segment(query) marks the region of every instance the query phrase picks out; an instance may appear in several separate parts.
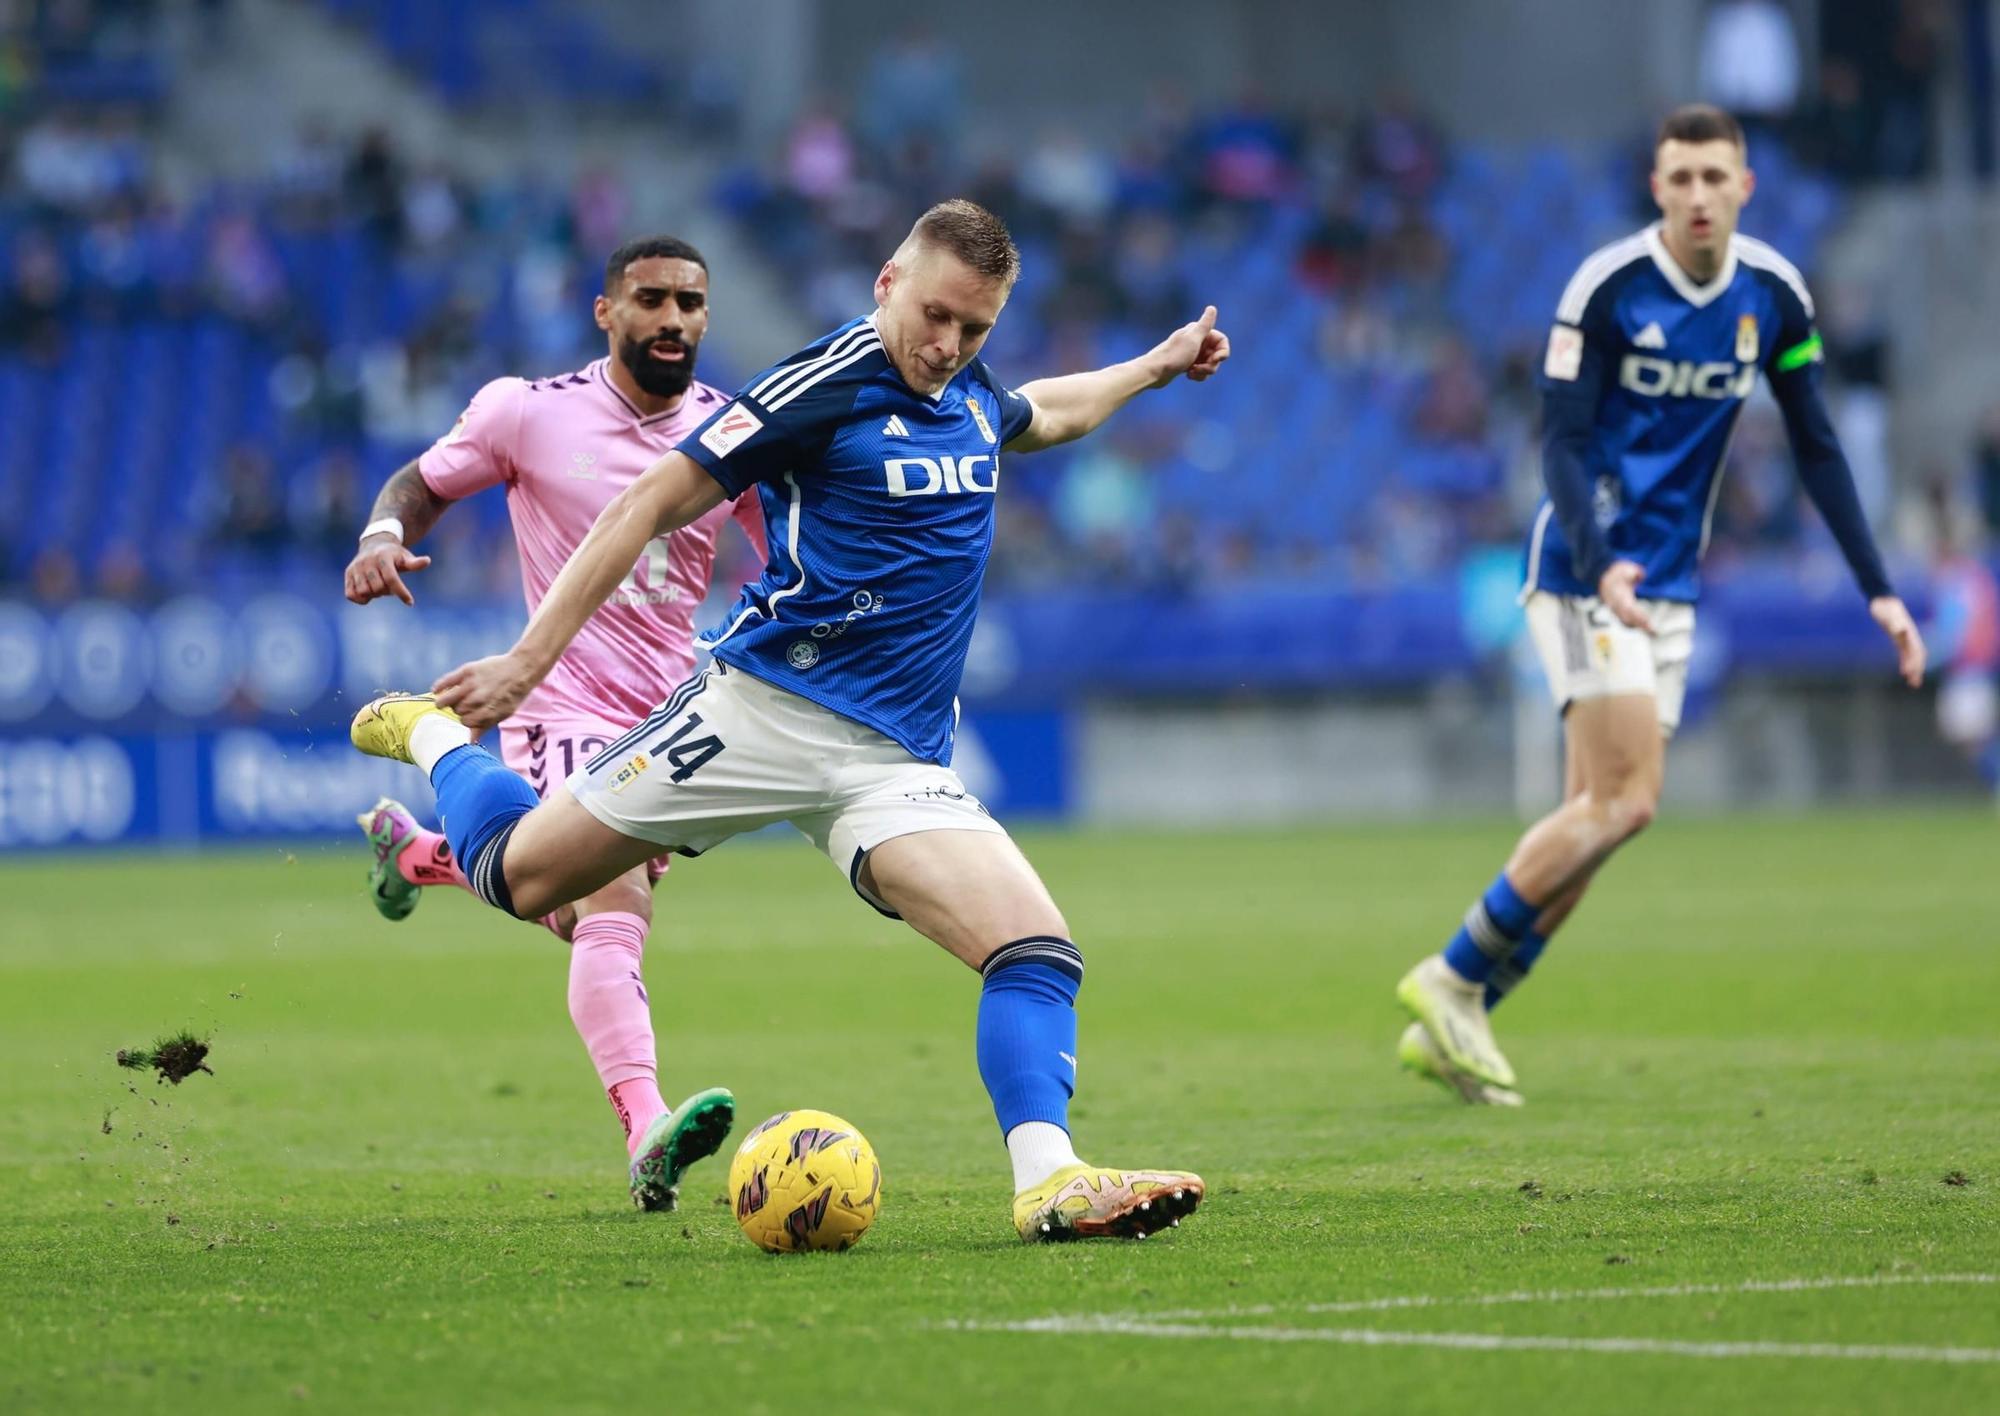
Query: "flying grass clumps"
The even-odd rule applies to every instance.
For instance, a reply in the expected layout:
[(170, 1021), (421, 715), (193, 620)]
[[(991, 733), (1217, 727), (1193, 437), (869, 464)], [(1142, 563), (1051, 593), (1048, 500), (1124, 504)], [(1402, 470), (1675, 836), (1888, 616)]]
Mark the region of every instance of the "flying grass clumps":
[(214, 1075), (205, 1060), (210, 1050), (207, 1042), (184, 1030), (176, 1034), (159, 1040), (150, 1048), (120, 1049), (115, 1056), (118, 1065), (127, 1069), (142, 1070), (150, 1067), (157, 1071), (159, 1080), (177, 1085), (197, 1071)]

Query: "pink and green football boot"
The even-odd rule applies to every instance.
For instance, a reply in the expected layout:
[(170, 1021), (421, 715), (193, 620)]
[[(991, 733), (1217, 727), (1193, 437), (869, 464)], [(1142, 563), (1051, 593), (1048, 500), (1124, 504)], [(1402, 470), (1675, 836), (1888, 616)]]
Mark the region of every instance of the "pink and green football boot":
[(401, 855), (421, 834), (422, 828), (409, 810), (398, 801), (385, 797), (356, 818), (375, 854), (368, 876), (370, 897), (378, 913), (391, 922), (405, 919), (415, 910), (423, 888), (405, 879), (398, 865)]

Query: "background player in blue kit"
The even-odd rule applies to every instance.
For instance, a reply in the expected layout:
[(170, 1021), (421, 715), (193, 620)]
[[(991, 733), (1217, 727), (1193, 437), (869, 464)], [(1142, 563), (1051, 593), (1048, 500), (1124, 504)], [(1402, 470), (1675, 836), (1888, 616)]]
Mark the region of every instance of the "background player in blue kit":
[(1728, 441), (1760, 371), (1781, 408), (1803, 484), (1837, 540), (1877, 623), (1894, 643), (1901, 675), (1913, 688), (1923, 680), (1925, 645), (1883, 570), (1819, 389), (1823, 354), (1810, 296), (1796, 269), (1767, 244), (1736, 234), (1737, 215), (1755, 188), (1740, 125), (1725, 111), (1694, 105), (1670, 114), (1659, 131), (1651, 187), (1663, 220), (1586, 258), (1563, 293), (1543, 364), (1543, 470), (1548, 495), (1529, 537), (1522, 603), (1567, 735), (1565, 802), (1524, 834), (1506, 866), (1441, 953), (1423, 959), (1398, 985), (1397, 998), (1416, 1019), (1401, 1039), (1404, 1065), (1448, 1084), (1469, 1102), (1519, 1104), (1515, 1072), (1494, 1041), (1487, 1014), (1526, 974), (1607, 858), (1654, 818), (1661, 787), (1665, 744), (1678, 724), (1692, 644), (1700, 567)]
[[(744, 831), (787, 820), (815, 841), (869, 903), (908, 922), (983, 974), (976, 1054), (1014, 1165), (1016, 1230), (1027, 1241), (1106, 1235), (1140, 1237), (1192, 1213), (1204, 1194), (1201, 1179), (1186, 1172), (1097, 1168), (1077, 1159), (1066, 1128), (1077, 1058), (1074, 1004), (1084, 969), (1067, 924), (1025, 857), (950, 768), (960, 680), (992, 537), (1002, 452), (1027, 452), (1084, 436), (1142, 390), (1215, 374), (1230, 352), (1211, 307), (1137, 360), (1008, 390), (977, 357), (1018, 276), (1019, 256), (999, 218), (971, 202), (947, 201), (925, 213), (876, 279), (876, 309), (764, 373), (610, 503), (549, 590), (514, 649), (444, 675), (430, 695), (388, 695), (357, 714), (352, 737), (361, 750), (418, 764), (431, 775), (448, 840), (477, 892), (496, 907), (534, 919), (669, 848), (694, 855)], [(650, 542), (752, 487), (759, 488), (770, 533), (770, 562), (714, 637), (714, 663), (539, 804), (530, 786), (469, 740), (472, 732), (508, 717)]]

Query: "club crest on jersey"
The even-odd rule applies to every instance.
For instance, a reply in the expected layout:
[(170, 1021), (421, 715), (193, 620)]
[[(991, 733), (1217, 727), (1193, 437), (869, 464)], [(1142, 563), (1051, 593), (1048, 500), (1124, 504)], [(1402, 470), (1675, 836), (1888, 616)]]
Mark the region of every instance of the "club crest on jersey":
[(607, 789), (610, 794), (618, 794), (631, 785), (645, 771), (650, 767), (650, 760), (645, 753), (636, 754), (621, 766), (610, 778)]
[(786, 657), (792, 667), (799, 670), (809, 669), (818, 662), (820, 655), (818, 647), (809, 640), (799, 640), (789, 646)]
[(976, 454), (963, 457), (944, 456), (937, 458), (919, 457), (888, 459), (884, 464), (887, 491), (892, 499), (965, 492), (993, 494), (997, 492), (998, 462), (993, 454)]
[(965, 400), (967, 408), (982, 434), (989, 443), (997, 443), (997, 437), (980, 403), (976, 397), (968, 395)]
[(1738, 321), (1735, 349), (1736, 359), (1741, 362), (1754, 364), (1758, 358), (1759, 348), (1759, 333), (1756, 317), (1751, 314), (1743, 314)]

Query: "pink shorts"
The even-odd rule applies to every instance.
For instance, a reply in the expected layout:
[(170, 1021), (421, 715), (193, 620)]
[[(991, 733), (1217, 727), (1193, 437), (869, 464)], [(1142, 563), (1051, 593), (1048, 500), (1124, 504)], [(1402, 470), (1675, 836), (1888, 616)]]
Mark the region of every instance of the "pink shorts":
[[(584, 765), (608, 743), (626, 733), (630, 725), (614, 725), (604, 720), (578, 717), (542, 722), (530, 722), (517, 717), (500, 725), (502, 759), (509, 768), (528, 779), (540, 798), (546, 799), (552, 786), (563, 784), (576, 769)], [(656, 884), (668, 871), (671, 855), (663, 854), (648, 863), (649, 881)]]

